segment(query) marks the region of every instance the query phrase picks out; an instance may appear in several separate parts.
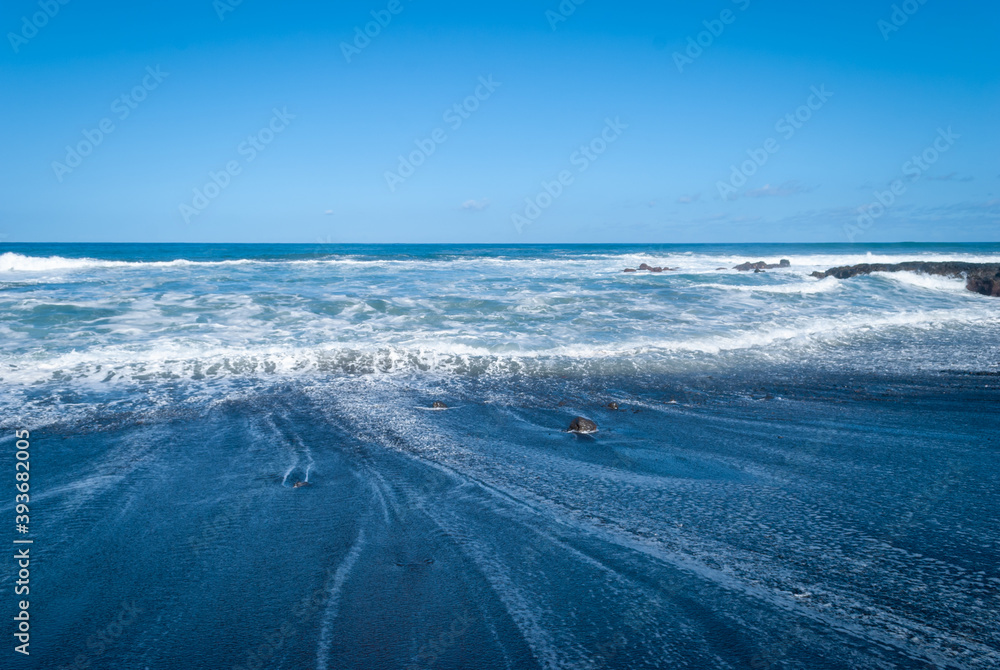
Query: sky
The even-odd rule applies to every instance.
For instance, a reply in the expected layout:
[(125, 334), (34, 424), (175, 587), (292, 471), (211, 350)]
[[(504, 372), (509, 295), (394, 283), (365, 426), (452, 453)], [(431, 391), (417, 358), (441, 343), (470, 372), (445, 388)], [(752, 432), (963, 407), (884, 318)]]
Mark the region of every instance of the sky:
[(261, 0), (176, 0), (166, 3), (65, 0), (6, 0), (0, 8), (0, 133), (0, 242), (568, 243), (1000, 241), (1000, 2), (959, 0), (853, 1), (827, 3), (738, 0), (681, 3), (584, 0), (484, 3), (389, 0), (278, 3)]

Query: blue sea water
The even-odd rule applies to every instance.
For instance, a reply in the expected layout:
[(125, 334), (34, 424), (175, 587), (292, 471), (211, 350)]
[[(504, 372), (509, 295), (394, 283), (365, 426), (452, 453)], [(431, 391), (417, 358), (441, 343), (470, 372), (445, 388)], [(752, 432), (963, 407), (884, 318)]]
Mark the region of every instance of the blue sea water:
[[(904, 273), (816, 280), (810, 272), (861, 262), (952, 260), (1000, 263), (1000, 245), (669, 245), (647, 246), (76, 245), (0, 244), (0, 425), (11, 481), (0, 508), (14, 529), (14, 429), (31, 431), (31, 657), (4, 651), (4, 668), (226, 669), (231, 668), (1000, 668), (1000, 420), (1000, 300), (967, 292), (963, 280)], [(0, 573), (0, 613), (14, 617), (13, 560)], [(792, 265), (758, 274), (733, 271), (738, 262), (785, 259)], [(600, 431), (587, 437), (563, 432), (577, 414), (596, 420)], [(677, 269), (662, 273), (623, 273), (643, 262)]]

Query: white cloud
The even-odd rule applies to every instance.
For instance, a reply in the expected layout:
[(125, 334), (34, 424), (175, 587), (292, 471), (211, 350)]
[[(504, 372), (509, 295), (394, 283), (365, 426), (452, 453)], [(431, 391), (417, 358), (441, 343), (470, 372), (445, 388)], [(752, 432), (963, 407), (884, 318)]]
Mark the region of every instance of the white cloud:
[(789, 181), (777, 186), (772, 186), (768, 184), (761, 188), (746, 191), (743, 195), (746, 197), (785, 197), (811, 191), (812, 189), (803, 186), (796, 181)]
[(480, 200), (470, 199), (461, 204), (461, 209), (472, 211), (480, 211), (489, 206), (490, 202), (486, 197)]

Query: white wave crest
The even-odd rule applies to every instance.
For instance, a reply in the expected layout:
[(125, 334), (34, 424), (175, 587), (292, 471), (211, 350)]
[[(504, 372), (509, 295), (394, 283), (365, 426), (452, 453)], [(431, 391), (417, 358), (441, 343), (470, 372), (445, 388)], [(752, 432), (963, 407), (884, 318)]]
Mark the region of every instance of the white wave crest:
[(70, 258), (58, 256), (41, 257), (24, 255), (12, 252), (0, 253), (0, 272), (11, 272), (34, 273), (110, 268), (176, 267), (182, 267), (198, 265), (236, 265), (249, 264), (255, 262), (248, 259), (242, 259), (218, 261), (193, 261), (182, 259), (149, 262), (137, 261), (120, 261), (89, 258)]
[(648, 336), (601, 344), (550, 341), (534, 348), (479, 346), (439, 339), (416, 339), (388, 344), (341, 343), (321, 346), (271, 345), (208, 345), (195, 342), (180, 343), (169, 338), (151, 340), (136, 346), (98, 346), (87, 350), (49, 354), (39, 351), (0, 357), (0, 380), (10, 385), (29, 385), (44, 382), (122, 383), (268, 377), (302, 377), (331, 374), (386, 374), (424, 372), (468, 374), (543, 373), (566, 371), (603, 373), (687, 368), (692, 361), (711, 364), (700, 355), (716, 356), (737, 353), (766, 357), (794, 355), (806, 348), (843, 348), (868, 337), (931, 330), (948, 331), (957, 327), (994, 328), (1000, 323), (1000, 314), (991, 316), (972, 308), (911, 311), (881, 316), (863, 313), (833, 317), (788, 318), (787, 322), (770, 320), (747, 328), (733, 328), (730, 332), (681, 336)]
[(56, 256), (44, 257), (25, 256), (17, 253), (7, 252), (0, 255), (0, 272), (40, 272), (81, 269), (91, 267), (107, 267), (114, 263), (110, 261), (99, 261), (92, 259), (73, 259)]
[(930, 290), (963, 293), (967, 292), (965, 279), (912, 272), (876, 272), (871, 275), (882, 278), (907, 286)]
[(768, 285), (739, 285), (712, 283), (700, 285), (703, 287), (724, 290), (747, 292), (757, 292), (783, 294), (811, 294), (824, 293), (837, 290), (841, 286), (840, 281), (833, 277), (828, 277), (821, 280), (798, 282), (788, 284)]

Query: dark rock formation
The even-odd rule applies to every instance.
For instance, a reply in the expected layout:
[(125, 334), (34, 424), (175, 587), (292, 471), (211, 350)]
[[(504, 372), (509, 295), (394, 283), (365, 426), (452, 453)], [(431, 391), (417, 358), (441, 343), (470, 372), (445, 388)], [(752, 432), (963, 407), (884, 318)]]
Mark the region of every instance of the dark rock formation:
[(813, 272), (812, 276), (820, 279), (831, 276), (840, 279), (845, 279), (859, 275), (875, 272), (891, 272), (906, 271), (959, 278), (965, 277), (967, 290), (988, 296), (1000, 297), (1000, 264), (990, 264), (959, 262), (933, 262), (912, 261), (895, 264), (886, 264), (882, 263), (835, 267), (823, 272)]
[(588, 419), (581, 417), (575, 417), (566, 431), (571, 432), (584, 434), (593, 433), (598, 430), (596, 423)]
[(297, 481), (293, 486), (293, 488), (300, 488), (310, 486), (310, 482), (301, 481)]
[(618, 410), (619, 406), (617, 402), (612, 401), (608, 403), (606, 407), (609, 409), (614, 410)]
[(991, 277), (984, 275), (968, 275), (966, 287), (968, 290), (976, 292), (986, 296), (996, 297), (1000, 297), (1000, 269)]
[(444, 403), (440, 401), (434, 401), (432, 405), (432, 408), (437, 409), (447, 409), (448, 406)]
[(764, 261), (760, 261), (753, 263), (747, 262), (734, 267), (733, 269), (740, 271), (765, 270), (775, 268), (785, 268), (790, 267), (791, 263), (788, 259), (781, 259), (778, 264), (769, 264)]
[[(651, 272), (658, 273), (666, 271), (676, 271), (680, 268), (663, 267), (657, 266), (650, 266), (645, 263), (641, 263), (638, 269), (640, 271), (647, 271)], [(633, 268), (625, 268), (623, 272), (636, 272), (637, 270)]]

